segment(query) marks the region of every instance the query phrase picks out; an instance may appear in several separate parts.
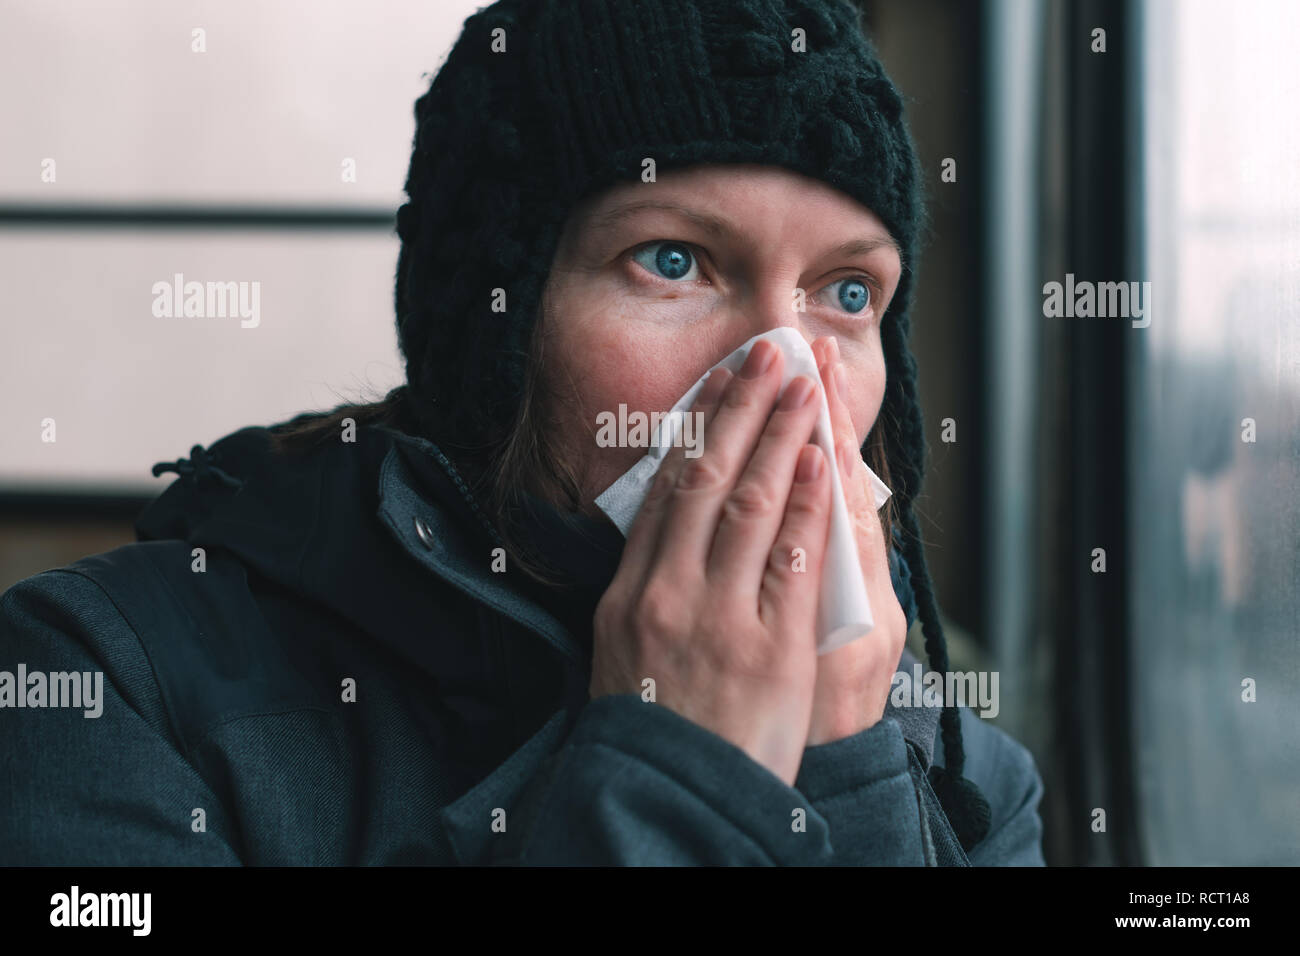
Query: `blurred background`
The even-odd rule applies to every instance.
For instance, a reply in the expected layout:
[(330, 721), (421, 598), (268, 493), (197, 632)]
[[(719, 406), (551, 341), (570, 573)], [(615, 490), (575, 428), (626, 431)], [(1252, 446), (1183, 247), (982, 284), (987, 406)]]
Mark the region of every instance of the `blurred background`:
[[(865, 22), (903, 95), (926, 170), (932, 218), (913, 323), (930, 462), (918, 509), (956, 668), (999, 672), (999, 725), (1031, 749), (1045, 780), (1045, 851), (1051, 864), (1297, 864), (1300, 856), (1300, 497), (1300, 69), (1300, 5), (1287, 0), (1106, 2), (879, 0), (861, 3)], [(339, 2), (0, 0), (0, 590), (27, 576), (133, 540), (132, 518), (176, 477), (149, 471), (241, 427), (380, 396), (403, 378), (393, 322), (394, 224), (413, 135), (413, 107), (478, 2), (389, 0), (378, 7)], [(260, 283), (258, 324), (233, 316), (180, 321), (154, 315), (154, 284), (176, 277)], [(1045, 283), (1150, 282), (1148, 326), (1125, 319), (1045, 316)]]

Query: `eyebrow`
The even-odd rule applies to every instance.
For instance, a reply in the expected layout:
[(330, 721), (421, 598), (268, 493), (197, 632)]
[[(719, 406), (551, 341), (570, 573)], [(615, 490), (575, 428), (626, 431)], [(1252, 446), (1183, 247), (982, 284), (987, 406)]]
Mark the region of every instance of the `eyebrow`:
[(596, 217), (594, 225), (601, 229), (609, 228), (623, 219), (643, 210), (660, 210), (674, 213), (690, 221), (706, 231), (719, 236), (728, 236), (733, 234), (734, 230), (729, 222), (721, 218), (697, 211), (673, 202), (658, 200), (641, 200), (623, 204)]
[(851, 257), (868, 254), (882, 248), (891, 249), (902, 259), (902, 251), (898, 244), (890, 235), (850, 240), (840, 244), (830, 251), (830, 256), (843, 257)]
[[(593, 223), (596, 229), (608, 229), (627, 217), (644, 210), (659, 210), (674, 213), (689, 221), (710, 234), (721, 237), (728, 237), (740, 233), (726, 220), (673, 202), (661, 200), (639, 200), (620, 205), (597, 216)], [(883, 235), (847, 240), (827, 252), (830, 257), (850, 257), (869, 254), (882, 248), (891, 249), (902, 259), (902, 251), (898, 243), (887, 233)]]

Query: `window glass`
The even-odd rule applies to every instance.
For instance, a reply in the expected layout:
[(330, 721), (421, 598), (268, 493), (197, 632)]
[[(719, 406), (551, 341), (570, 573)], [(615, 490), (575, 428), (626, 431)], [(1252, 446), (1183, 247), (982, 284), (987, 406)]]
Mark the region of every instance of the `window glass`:
[(1294, 38), (1300, 34), (1300, 6), (1286, 0), (1257, 0), (1226, 7), (1204, 0), (1139, 4), (1144, 12), (1145, 255), (1154, 308), (1134, 366), (1133, 491), (1133, 652), (1142, 826), (1149, 862), (1160, 865), (1295, 863), (1300, 850), (1300, 717), (1296, 703), (1300, 677), (1300, 348), (1300, 76), (1294, 60)]
[[(6, 5), (0, 32), (0, 213), (70, 210), (84, 217), (59, 224), (33, 224), (0, 215), (0, 375), (6, 410), (0, 418), (0, 490), (155, 493), (175, 476), (151, 477), (148, 467), (248, 424), (266, 424), (305, 411), (380, 396), (403, 378), (391, 309), (398, 240), (382, 220), (399, 206), (414, 132), (413, 107), (479, 3), (469, 0), (388, 0), (380, 6), (328, 0), (308, 4), (254, 0), (211, 2), (65, 0)], [(264, 213), (290, 208), (311, 213), (371, 211), (382, 221), (317, 231), (300, 227), (136, 228), (128, 221), (106, 229), (93, 218), (102, 206), (128, 215), (142, 207)], [(258, 292), (258, 322), (232, 314), (166, 315), (153, 289), (178, 277), (204, 286)]]
[[(0, 417), (0, 481), (8, 490), (157, 492), (175, 476), (151, 477), (148, 467), (157, 460), (171, 460), (246, 424), (269, 424), (308, 409), (330, 408), (342, 401), (380, 396), (403, 379), (391, 302), (397, 239), (379, 232), (91, 231), (35, 230), (0, 232), (0, 260), (20, 281), (7, 283), (0, 295), (0, 380), (4, 380), (5, 414)], [(191, 298), (192, 282), (202, 285), (202, 299)], [(47, 419), (54, 419), (53, 441), (48, 441)], [(174, 292), (179, 274), (182, 292), (178, 306)]]

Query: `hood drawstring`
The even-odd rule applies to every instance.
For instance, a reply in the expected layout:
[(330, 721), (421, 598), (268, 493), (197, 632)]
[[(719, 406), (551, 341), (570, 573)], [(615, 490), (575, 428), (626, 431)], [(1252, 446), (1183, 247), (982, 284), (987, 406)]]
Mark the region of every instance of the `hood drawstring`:
[(183, 457), (174, 462), (159, 462), (153, 465), (151, 471), (155, 477), (167, 472), (174, 472), (180, 476), (188, 478), (196, 485), (207, 477), (214, 478), (226, 486), (238, 489), (243, 487), (243, 481), (213, 464), (217, 457), (215, 453), (205, 450), (202, 445), (196, 445), (191, 448), (189, 460)]
[[(991, 806), (979, 786), (964, 775), (965, 752), (957, 704), (945, 704), (940, 716), (941, 733), (945, 762), (943, 766), (932, 764), (926, 772), (931, 785), (961, 845), (968, 853), (987, 836), (991, 826)], [(909, 531), (904, 544), (919, 572), (909, 575), (909, 583), (914, 589), (930, 670), (946, 675), (949, 671), (949, 657), (932, 584), (922, 548), (918, 524), (912, 500), (906, 500), (901, 515), (902, 523)]]

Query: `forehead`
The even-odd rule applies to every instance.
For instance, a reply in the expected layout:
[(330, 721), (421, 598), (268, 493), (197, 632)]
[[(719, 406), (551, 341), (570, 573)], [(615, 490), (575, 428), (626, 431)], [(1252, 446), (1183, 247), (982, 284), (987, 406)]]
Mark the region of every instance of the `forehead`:
[(705, 164), (659, 171), (654, 182), (626, 181), (615, 184), (581, 202), (570, 218), (568, 229), (586, 234), (611, 232), (642, 217), (672, 217), (679, 221), (689, 220), (705, 231), (723, 237), (748, 237), (765, 245), (778, 235), (802, 245), (806, 239), (854, 241), (857, 251), (885, 246), (896, 254), (901, 252), (887, 228), (875, 213), (852, 197), (820, 180), (780, 166), (749, 164)]
[(707, 201), (736, 201), (757, 193), (769, 199), (774, 196), (785, 197), (788, 201), (836, 208), (844, 213), (871, 216), (875, 215), (852, 197), (824, 182), (778, 165), (742, 164), (699, 164), (686, 167), (669, 168), (656, 171), (656, 182), (622, 181), (587, 200), (588, 209), (595, 211), (652, 195), (659, 198), (691, 198)]

